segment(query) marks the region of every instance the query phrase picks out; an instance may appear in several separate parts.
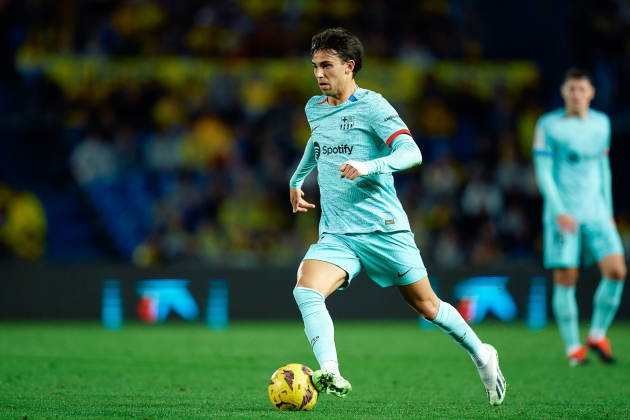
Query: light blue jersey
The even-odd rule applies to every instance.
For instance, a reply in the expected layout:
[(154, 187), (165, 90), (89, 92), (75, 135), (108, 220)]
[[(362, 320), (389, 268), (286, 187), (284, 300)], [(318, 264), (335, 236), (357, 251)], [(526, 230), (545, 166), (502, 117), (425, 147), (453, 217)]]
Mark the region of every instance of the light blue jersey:
[[(563, 108), (544, 115), (538, 121), (533, 147), (537, 181), (544, 199), (543, 225), (544, 247), (544, 265), (548, 268), (578, 268), (582, 259), (588, 265), (614, 254), (624, 254), (623, 246), (612, 217), (611, 175), (609, 158), (610, 134), (610, 120), (604, 113), (589, 109), (587, 117), (583, 119), (567, 115)], [(563, 231), (557, 223), (557, 215), (569, 213), (577, 222), (575, 232)]]
[[(547, 157), (553, 161), (551, 169), (554, 184), (547, 188), (541, 185), (544, 197), (544, 213), (543, 218), (546, 223), (554, 222), (559, 214), (568, 213), (580, 223), (612, 218), (612, 201), (610, 189), (610, 169), (608, 156), (610, 144), (610, 120), (605, 113), (590, 109), (585, 119), (565, 115), (566, 111), (562, 108), (543, 115), (538, 121), (533, 147), (538, 172), (542, 170)], [(539, 175), (539, 182), (543, 179)]]
[[(309, 153), (311, 147), (318, 170), (318, 179), (321, 195), (321, 208), (320, 233), (333, 233), (337, 234), (381, 232), (410, 231), (409, 222), (395, 191), (392, 173), (379, 173), (375, 164), (371, 164), (370, 175), (360, 177), (354, 180), (340, 178), (339, 167), (348, 160), (364, 162), (389, 156), (392, 152), (389, 146), (401, 134), (411, 135), (409, 130), (396, 111), (381, 95), (369, 90), (358, 88), (348, 101), (336, 106), (329, 105), (326, 96), (315, 96), (307, 103), (306, 113), (312, 132), (305, 155)], [(294, 177), (290, 185), (295, 188), (301, 186), (301, 179)]]

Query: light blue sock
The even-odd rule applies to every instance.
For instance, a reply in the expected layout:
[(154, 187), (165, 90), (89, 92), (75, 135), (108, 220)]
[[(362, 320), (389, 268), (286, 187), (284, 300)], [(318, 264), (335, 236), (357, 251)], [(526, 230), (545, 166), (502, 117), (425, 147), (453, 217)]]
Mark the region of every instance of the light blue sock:
[(594, 339), (599, 339), (605, 337), (607, 330), (612, 322), (619, 306), (624, 285), (624, 281), (613, 281), (607, 278), (602, 278), (594, 296), (593, 305), (594, 303), (594, 309), (590, 327), (589, 336)]
[(576, 349), (580, 346), (578, 322), (578, 311), (577, 302), (575, 296), (575, 287), (567, 287), (560, 285), (555, 285), (552, 300), (552, 305), (555, 319), (564, 342), (567, 354), (571, 354)]
[(430, 322), (436, 325), (445, 332), (470, 354), (473, 360), (478, 367), (483, 367), (488, 361), (490, 357), (489, 351), (484, 347), (482, 343), (474, 332), (454, 307), (446, 302), (441, 301), (436, 318)]
[(305, 328), (305, 332), (310, 343), (313, 351), (321, 367), (326, 362), (332, 361), (338, 364), (336, 349), (334, 341), (334, 328), (332, 320), (325, 304), (325, 299), (322, 294), (312, 289), (300, 287), (296, 287), (293, 293), (303, 317)]

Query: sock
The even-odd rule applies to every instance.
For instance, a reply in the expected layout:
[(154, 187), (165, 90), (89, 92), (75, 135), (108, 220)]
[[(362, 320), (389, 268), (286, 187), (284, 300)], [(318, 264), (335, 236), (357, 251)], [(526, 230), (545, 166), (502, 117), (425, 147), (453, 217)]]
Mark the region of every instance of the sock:
[(560, 285), (555, 285), (552, 300), (552, 305), (555, 318), (568, 355), (572, 353), (580, 346), (578, 322), (578, 313), (577, 302), (575, 296), (575, 287), (567, 287)]
[(593, 302), (594, 308), (589, 335), (589, 337), (596, 340), (605, 337), (607, 330), (612, 322), (619, 306), (624, 285), (624, 281), (613, 281), (606, 278), (602, 278), (596, 291)]
[(325, 299), (322, 294), (312, 289), (300, 287), (296, 287), (293, 293), (303, 318), (305, 327), (305, 332), (321, 368), (324, 369), (325, 362), (333, 362), (338, 365), (336, 349), (334, 341), (334, 328), (332, 320), (325, 304)]
[(438, 313), (435, 319), (431, 322), (436, 325), (450, 336), (471, 355), (471, 357), (478, 368), (485, 366), (491, 357), (491, 353), (481, 342), (477, 336), (455, 308), (446, 302), (440, 301)]
[(326, 361), (321, 364), (321, 369), (329, 371), (339, 375), (340, 374), (339, 370), (339, 366), (337, 362), (330, 360)]

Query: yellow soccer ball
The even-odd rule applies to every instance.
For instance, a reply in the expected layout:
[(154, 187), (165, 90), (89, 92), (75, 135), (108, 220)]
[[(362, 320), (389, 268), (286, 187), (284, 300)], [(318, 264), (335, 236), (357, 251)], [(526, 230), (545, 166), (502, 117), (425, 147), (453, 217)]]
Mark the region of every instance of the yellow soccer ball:
[(306, 366), (299, 364), (288, 364), (277, 369), (272, 376), (268, 386), (269, 397), (272, 403), (277, 410), (302, 411), (310, 410), (315, 406), (318, 396), (318, 392), (315, 388), (312, 382), (312, 377), (313, 371)]

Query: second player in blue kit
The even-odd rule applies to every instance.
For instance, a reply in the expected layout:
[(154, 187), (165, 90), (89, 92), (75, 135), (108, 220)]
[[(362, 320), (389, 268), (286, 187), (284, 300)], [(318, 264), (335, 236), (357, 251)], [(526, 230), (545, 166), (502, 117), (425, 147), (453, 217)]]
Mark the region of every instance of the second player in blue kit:
[(606, 363), (614, 363), (612, 352), (606, 333), (619, 307), (626, 274), (623, 246), (613, 218), (611, 173), (609, 157), (611, 127), (608, 115), (590, 108), (590, 103), (596, 92), (587, 73), (579, 69), (569, 69), (561, 89), (565, 107), (543, 115), (538, 121), (533, 147), (537, 181), (544, 199), (543, 223), (544, 249), (544, 266), (553, 270), (554, 281), (553, 310), (564, 344), (569, 363), (574, 366), (586, 363), (587, 346), (582, 345), (579, 336), (577, 303), (574, 292), (582, 260), (588, 265), (597, 262), (603, 275), (593, 300), (593, 314), (586, 343)]
[(306, 106), (306, 113), (312, 132), (302, 159), (290, 183), (290, 196), (294, 212), (305, 212), (315, 207), (303, 198), (302, 184), (307, 175), (317, 166), (321, 200), (320, 240), (310, 248), (298, 270), (298, 279), (294, 294), (304, 321), (306, 334), (321, 368), (313, 373), (313, 382), (320, 392), (345, 397), (353, 387), (340, 373), (332, 320), (326, 308), (325, 299), (336, 290), (347, 288), (354, 277), (364, 268), (372, 280), (383, 287), (396, 285), (406, 302), (419, 314), (442, 329), (469, 353), (479, 372), (491, 405), (501, 405), (506, 391), (506, 382), (499, 368), (498, 354), (492, 346), (483, 344), (455, 308), (439, 299), (433, 291), (403, 208), (396, 195), (392, 173), (421, 164), (421, 154), (407, 127), (396, 111), (380, 94), (358, 87), (354, 79), (362, 66), (363, 49), (359, 40), (343, 28), (328, 30), (315, 36), (312, 41), (311, 52), (314, 73), (323, 95), (313, 97)]

